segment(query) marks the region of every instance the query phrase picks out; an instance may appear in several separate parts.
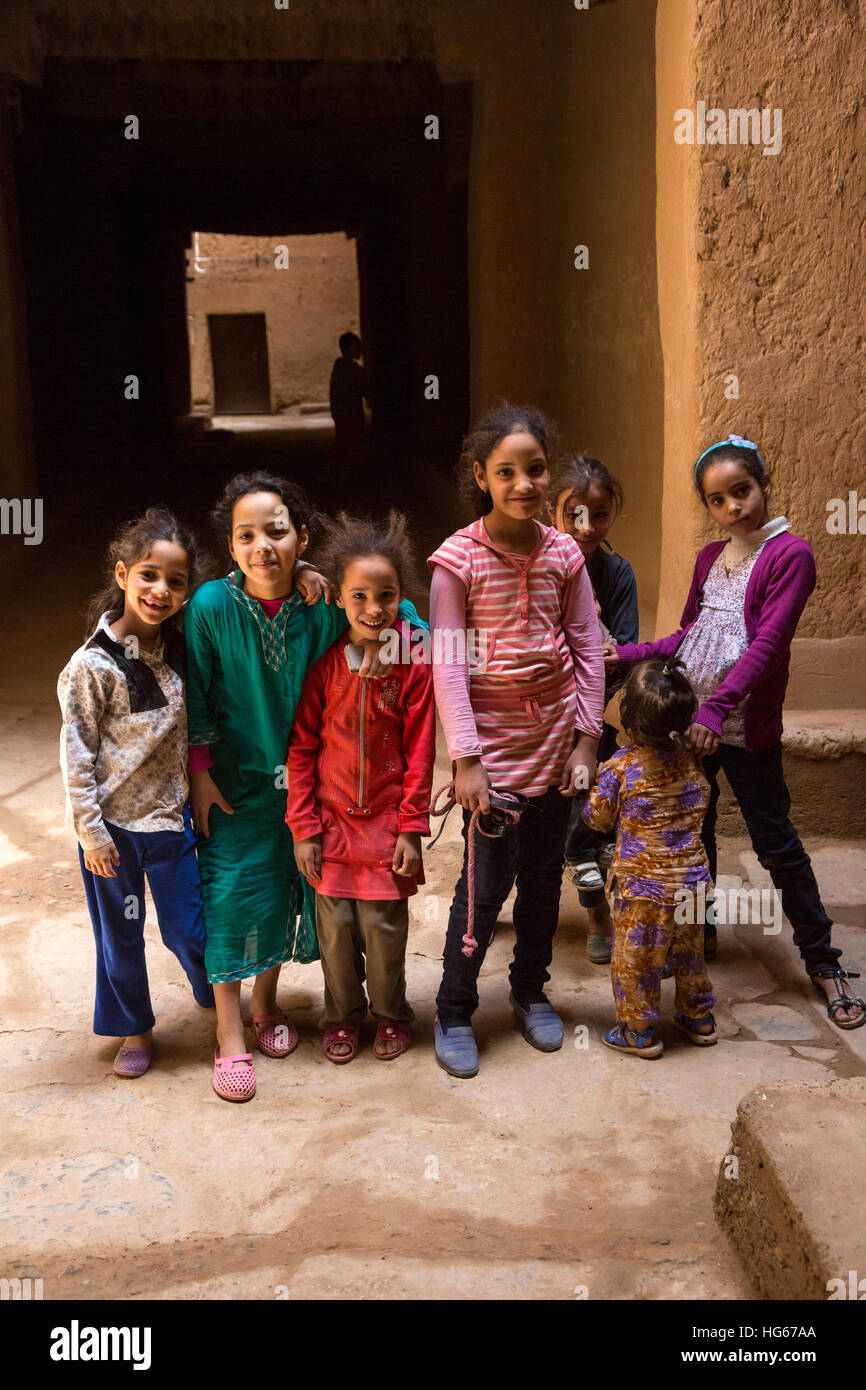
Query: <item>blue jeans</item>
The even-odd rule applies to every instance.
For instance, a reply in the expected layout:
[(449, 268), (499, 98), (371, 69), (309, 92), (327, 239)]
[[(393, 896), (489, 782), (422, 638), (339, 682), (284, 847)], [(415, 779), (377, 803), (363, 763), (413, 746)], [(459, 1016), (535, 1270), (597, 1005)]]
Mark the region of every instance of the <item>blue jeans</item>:
[(789, 818), (791, 799), (783, 774), (781, 743), (755, 753), (723, 742), (713, 754), (704, 757), (701, 768), (710, 785), (710, 800), (703, 824), (702, 837), (709, 862), (711, 876), (715, 882), (717, 859), (715, 832), (719, 791), (717, 776), (720, 769), (724, 772), (741, 811), (757, 858), (768, 872), (780, 897), (782, 909), (792, 925), (794, 939), (809, 974), (821, 967), (835, 965), (842, 952), (831, 945), (832, 922), (823, 907), (811, 862)]
[(100, 1036), (123, 1037), (145, 1032), (154, 1025), (145, 958), (144, 928), (145, 912), (145, 875), (151, 891), (163, 942), (177, 957), (188, 976), (196, 1003), (205, 1008), (213, 1007), (215, 998), (204, 967), (205, 933), (195, 841), (188, 810), (184, 812), (184, 831), (134, 832), (106, 823), (106, 828), (119, 852), (120, 860), (114, 879), (94, 875), (84, 866), (84, 854), (79, 845), (79, 860), (96, 943), (96, 993), (93, 1031)]
[[(475, 858), (474, 933), (479, 944), (471, 958), (461, 954), (468, 917), (468, 862), (466, 854), (450, 911), (443, 960), (443, 975), (436, 1002), (440, 1021), (446, 1027), (467, 1023), (478, 1006), (477, 980), (500, 910), (516, 879), (517, 893), (514, 911), (515, 947), (509, 974), (513, 993), (524, 1006), (540, 998), (547, 980), (558, 916), (565, 839), (572, 800), (553, 787), (542, 795), (531, 799), (519, 822), (497, 839), (475, 834)], [(462, 834), (466, 842), (470, 813), (464, 810)]]

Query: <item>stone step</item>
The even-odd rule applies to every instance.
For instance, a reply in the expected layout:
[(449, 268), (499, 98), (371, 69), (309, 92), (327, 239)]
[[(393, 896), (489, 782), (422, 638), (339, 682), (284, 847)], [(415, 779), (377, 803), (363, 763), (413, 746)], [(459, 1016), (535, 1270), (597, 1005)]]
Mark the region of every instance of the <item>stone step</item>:
[(866, 1077), (848, 1079), (779, 1081), (748, 1093), (740, 1103), (732, 1130), (731, 1151), (721, 1162), (714, 1204), (717, 1219), (737, 1251), (759, 1295), (766, 1299), (820, 1300), (856, 1297), (860, 1278), (866, 1295), (866, 1231), (862, 1218), (866, 1192), (866, 1173), (862, 1159), (866, 1127)]

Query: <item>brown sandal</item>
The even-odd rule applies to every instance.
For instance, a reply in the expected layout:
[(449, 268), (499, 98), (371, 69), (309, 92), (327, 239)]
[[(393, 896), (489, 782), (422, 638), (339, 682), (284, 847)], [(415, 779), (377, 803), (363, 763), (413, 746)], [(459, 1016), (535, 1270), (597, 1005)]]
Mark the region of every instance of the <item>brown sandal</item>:
[[(836, 966), (832, 967), (820, 967), (811, 977), (814, 986), (819, 992), (826, 1005), (828, 1017), (839, 1029), (850, 1030), (861, 1027), (866, 1021), (866, 1003), (861, 997), (851, 997), (841, 982), (847, 978), (860, 978), (860, 972)], [(836, 980), (838, 992), (835, 998), (829, 999), (819, 982), (822, 978)], [(860, 1016), (851, 1020), (840, 1020), (836, 1016), (840, 1009), (853, 1007), (860, 1007)]]
[[(386, 1022), (382, 1021), (378, 1024), (374, 1042), (374, 1054), (378, 1060), (390, 1061), (406, 1052), (410, 1046), (411, 1032), (410, 1025), (406, 1022), (396, 1021)], [(391, 1041), (395, 1040), (399, 1045), (395, 1051), (387, 1053), (379, 1052), (377, 1046), (383, 1040)]]
[[(323, 1049), (327, 1058), (335, 1064), (342, 1064), (347, 1063), (354, 1059), (357, 1054), (359, 1046), (359, 1027), (355, 1025), (337, 1023), (328, 1025), (325, 1032), (323, 1042)], [(336, 1054), (331, 1049), (336, 1045), (344, 1045), (349, 1044), (351, 1049), (347, 1054)]]

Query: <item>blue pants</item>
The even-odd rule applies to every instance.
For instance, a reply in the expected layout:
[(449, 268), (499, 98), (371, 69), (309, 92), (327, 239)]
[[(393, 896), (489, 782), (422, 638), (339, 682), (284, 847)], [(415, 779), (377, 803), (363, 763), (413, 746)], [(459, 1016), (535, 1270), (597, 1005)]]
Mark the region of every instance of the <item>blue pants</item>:
[(159, 928), (165, 946), (177, 956), (190, 981), (196, 1003), (205, 1008), (213, 1007), (215, 998), (204, 967), (205, 934), (195, 840), (188, 811), (184, 811), (184, 831), (135, 832), (105, 823), (121, 858), (114, 879), (94, 875), (86, 869), (80, 845), (79, 858), (96, 944), (96, 993), (93, 1031), (100, 1036), (123, 1037), (147, 1031), (155, 1023), (146, 971), (144, 932), (146, 875), (156, 909)]

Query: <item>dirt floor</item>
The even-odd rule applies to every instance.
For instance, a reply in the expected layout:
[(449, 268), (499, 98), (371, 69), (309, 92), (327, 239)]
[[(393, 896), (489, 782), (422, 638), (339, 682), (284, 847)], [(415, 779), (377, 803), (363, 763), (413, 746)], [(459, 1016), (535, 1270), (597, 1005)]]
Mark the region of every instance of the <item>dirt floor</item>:
[[(481, 975), (480, 1074), (471, 1081), (455, 1081), (434, 1065), (432, 1023), (444, 926), (461, 850), (456, 815), (427, 861), (428, 885), (414, 903), (407, 978), (417, 1020), (414, 1048), (390, 1066), (374, 1060), (369, 1041), (351, 1066), (336, 1068), (323, 1057), (317, 1023), (322, 987), (319, 966), (286, 968), (281, 1000), (301, 1028), (301, 1045), (288, 1060), (257, 1059), (258, 1095), (248, 1106), (230, 1106), (210, 1089), (214, 1017), (193, 1004), (179, 966), (161, 945), (151, 912), (147, 928), (152, 991), (158, 1015), (154, 1066), (137, 1082), (117, 1079), (110, 1068), (116, 1044), (91, 1035), (93, 948), (73, 837), (65, 825), (57, 752), (56, 675), (80, 639), (80, 607), (93, 575), (70, 563), (73, 542), (56, 527), (50, 539), (19, 557), (4, 605), (8, 662), (0, 683), (0, 725), (5, 753), (0, 769), (0, 927), (2, 931), (2, 1079), (5, 1115), (1, 1145), (4, 1277), (42, 1278), (45, 1298), (290, 1299), (731, 1299), (751, 1296), (750, 1281), (713, 1220), (712, 1197), (739, 1098), (774, 1080), (866, 1075), (866, 1029), (844, 1035), (830, 1026), (798, 963), (787, 926), (777, 938), (754, 926), (722, 929), (721, 954), (712, 969), (722, 1040), (715, 1049), (696, 1049), (666, 1021), (664, 1058), (652, 1063), (615, 1056), (599, 1040), (613, 1018), (608, 972), (585, 959), (585, 917), (566, 883), (550, 993), (566, 1024), (566, 1045), (556, 1055), (539, 1054), (525, 1043), (508, 1009), (506, 965), (513, 941), (508, 904)], [(816, 840), (809, 846), (848, 962), (856, 965), (866, 917), (866, 853), (861, 845)], [(720, 869), (759, 885), (766, 880), (743, 839), (724, 842)], [(665, 982), (663, 1005), (670, 1016), (674, 983)]]

